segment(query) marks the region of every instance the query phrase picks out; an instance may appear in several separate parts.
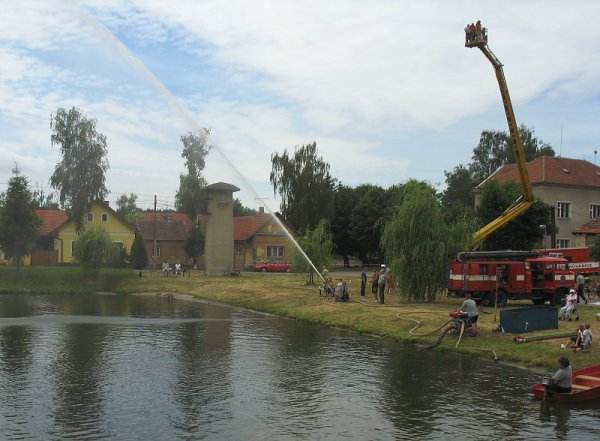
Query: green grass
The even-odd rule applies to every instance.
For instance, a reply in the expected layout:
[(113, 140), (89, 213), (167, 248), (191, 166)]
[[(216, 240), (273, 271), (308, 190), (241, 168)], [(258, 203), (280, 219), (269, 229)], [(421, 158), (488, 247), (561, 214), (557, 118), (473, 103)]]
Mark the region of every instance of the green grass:
[[(423, 337), (408, 334), (414, 323), (398, 319), (397, 315), (419, 320), (423, 323), (416, 333), (420, 334), (434, 330), (449, 319), (448, 312), (456, 309), (462, 301), (455, 299), (443, 298), (433, 303), (411, 304), (400, 302), (397, 295), (386, 296), (387, 307), (373, 305), (369, 295), (363, 303), (336, 303), (319, 296), (317, 288), (304, 286), (305, 279), (302, 275), (280, 274), (243, 273), (240, 277), (205, 276), (195, 271), (190, 277), (162, 277), (161, 272), (143, 271), (143, 277), (137, 277), (138, 272), (130, 269), (103, 269), (99, 281), (87, 282), (78, 267), (25, 267), (18, 272), (13, 268), (0, 266), (0, 292), (71, 293), (87, 293), (101, 291), (109, 291), (121, 294), (143, 292), (189, 294), (209, 300), (247, 308), (324, 325), (354, 330), (358, 332), (422, 344), (429, 344), (437, 340), (439, 333)], [(459, 347), (455, 348), (458, 337), (447, 335), (437, 350), (452, 350), (492, 359), (492, 348), (501, 361), (519, 363), (532, 367), (540, 367), (551, 370), (555, 368), (557, 358), (566, 354), (576, 368), (600, 363), (600, 349), (593, 348), (591, 353), (584, 353), (560, 350), (561, 340), (552, 340), (523, 344), (515, 344), (512, 339), (513, 335), (493, 332), (497, 325), (493, 314), (480, 314), (479, 324), (480, 334), (477, 338), (464, 337)], [(559, 331), (574, 330), (578, 324), (588, 322), (595, 326), (595, 315), (600, 309), (592, 306), (580, 305), (581, 322), (559, 322)], [(358, 279), (352, 282), (352, 300), (358, 300), (357, 289)], [(532, 304), (531, 302), (510, 302), (509, 307)], [(553, 331), (543, 331), (539, 334), (549, 333)]]

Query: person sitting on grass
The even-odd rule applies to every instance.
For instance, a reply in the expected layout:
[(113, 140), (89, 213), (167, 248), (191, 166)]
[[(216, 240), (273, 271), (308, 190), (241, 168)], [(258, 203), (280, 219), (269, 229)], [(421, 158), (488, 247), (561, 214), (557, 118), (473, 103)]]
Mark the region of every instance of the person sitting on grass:
[(589, 323), (586, 323), (585, 328), (582, 333), (582, 337), (581, 350), (583, 352), (590, 352), (591, 348), (592, 340), (592, 336), (591, 327)]
[(576, 335), (574, 335), (570, 336), (566, 344), (561, 344), (561, 349), (565, 349), (574, 348), (576, 349), (581, 346), (582, 342), (582, 336), (584, 329), (584, 325), (579, 325), (579, 326), (576, 331)]
[(561, 357), (558, 361), (559, 368), (555, 374), (550, 378), (548, 384), (545, 384), (545, 388), (546, 394), (559, 393), (570, 393), (572, 389), (572, 368), (569, 361), (566, 357)]

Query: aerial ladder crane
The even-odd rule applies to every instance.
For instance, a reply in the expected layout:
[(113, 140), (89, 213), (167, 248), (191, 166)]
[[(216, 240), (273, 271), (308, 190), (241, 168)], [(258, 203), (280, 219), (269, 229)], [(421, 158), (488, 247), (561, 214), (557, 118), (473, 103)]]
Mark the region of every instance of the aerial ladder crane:
[(468, 32), (465, 46), (469, 48), (477, 47), (491, 63), (494, 69), (498, 83), (504, 107), (506, 117), (512, 142), (522, 190), (521, 196), (512, 204), (498, 217), (473, 234), (472, 249), (478, 249), (484, 240), (490, 235), (524, 212), (534, 204), (534, 198), (532, 188), (526, 165), (526, 161), (521, 139), (514, 113), (506, 81), (503, 70), (503, 65), (490, 49), (487, 44), (488, 36), (486, 28), (480, 28), (474, 31)]

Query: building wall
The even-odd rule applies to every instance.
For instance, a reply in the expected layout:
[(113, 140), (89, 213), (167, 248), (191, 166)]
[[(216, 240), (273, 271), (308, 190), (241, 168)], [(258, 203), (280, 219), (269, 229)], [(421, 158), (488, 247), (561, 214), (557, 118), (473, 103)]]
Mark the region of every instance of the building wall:
[[(132, 228), (116, 217), (112, 212), (108, 211), (101, 204), (93, 204), (90, 209), (93, 214), (93, 221), (88, 221), (85, 217), (85, 227), (100, 227), (105, 229), (110, 235), (111, 241), (116, 242), (121, 242), (127, 253), (130, 253), (131, 248), (135, 235)], [(59, 250), (58, 262), (67, 263), (72, 263), (76, 262), (72, 252), (72, 243), (79, 238), (75, 231), (75, 221), (71, 220), (59, 230), (57, 241), (55, 239), (55, 249)], [(102, 221), (102, 214), (108, 215), (106, 221)]]
[(210, 188), (209, 185), (208, 211), (206, 224), (205, 255), (207, 273), (221, 273), (227, 267), (233, 265), (234, 261), (233, 218), (232, 191)]
[(282, 232), (281, 227), (274, 221), (270, 221), (260, 229), (247, 241), (235, 241), (234, 257), (236, 265), (243, 266), (251, 265), (268, 259), (267, 254), (267, 247), (283, 247), (283, 256), (277, 258), (285, 261), (289, 261), (294, 248), (293, 244), (285, 233)]
[[(585, 246), (581, 239), (578, 235), (574, 235), (573, 231), (577, 229), (587, 222), (591, 221), (590, 212), (590, 204), (600, 204), (600, 189), (563, 187), (559, 186), (544, 185), (534, 187), (534, 195), (549, 205), (557, 207), (558, 202), (571, 202), (570, 218), (559, 218), (557, 212), (556, 221), (558, 232), (556, 236), (557, 240), (562, 239), (566, 239), (570, 241), (569, 246)], [(547, 244), (551, 240), (547, 237)]]

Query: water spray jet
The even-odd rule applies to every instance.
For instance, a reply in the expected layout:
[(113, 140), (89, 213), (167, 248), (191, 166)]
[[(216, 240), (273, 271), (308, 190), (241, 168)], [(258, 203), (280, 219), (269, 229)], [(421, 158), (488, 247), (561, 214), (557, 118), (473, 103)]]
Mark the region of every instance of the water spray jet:
[(209, 148), (217, 152), (223, 161), (235, 175), (253, 195), (255, 199), (259, 200), (295, 247), (302, 255), (322, 280), (324, 280), (323, 276), (289, 231), (285, 227), (279, 218), (273, 214), (275, 213), (258, 193), (217, 144), (211, 141), (210, 132), (206, 132), (195, 120), (189, 111), (152, 72), (141, 60), (137, 57), (104, 25), (83, 9), (76, 2), (72, 2), (74, 7), (81, 19), (99, 34), (103, 39), (111, 44), (129, 63), (135, 70), (139, 74), (160, 94), (170, 107), (188, 124), (193, 128), (194, 132), (205, 134)]

